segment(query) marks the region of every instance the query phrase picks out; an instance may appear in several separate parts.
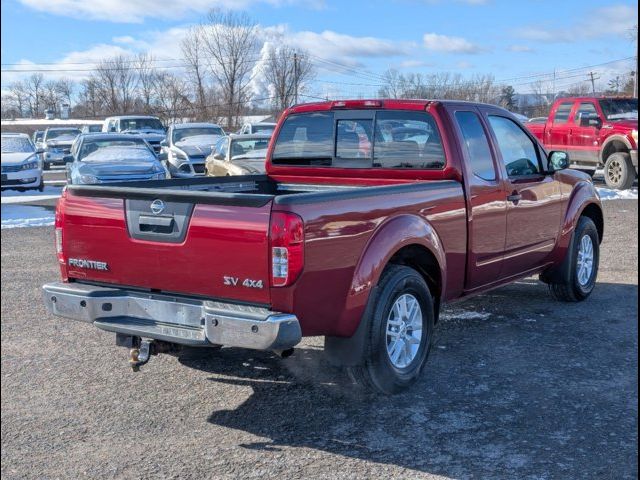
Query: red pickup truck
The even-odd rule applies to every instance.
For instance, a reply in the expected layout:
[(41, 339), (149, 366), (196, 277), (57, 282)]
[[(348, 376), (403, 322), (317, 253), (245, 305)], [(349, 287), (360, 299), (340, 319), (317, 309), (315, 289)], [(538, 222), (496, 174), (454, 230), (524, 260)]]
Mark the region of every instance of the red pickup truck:
[(588, 175), (569, 169), (565, 152), (546, 152), (533, 135), (508, 112), (495, 106), (449, 101), (403, 100), (357, 100), (298, 105), (286, 111), (279, 122), (268, 150), (266, 175), (68, 186), (57, 206), (55, 228), (57, 253), (63, 281), (44, 285), (44, 299), (51, 312), (116, 333), (116, 344), (132, 348), (132, 365), (137, 368), (153, 354), (177, 345), (242, 347), (276, 351), (287, 356), (303, 336), (325, 336), (325, 350), (331, 361), (347, 367), (353, 378), (378, 391), (393, 393), (416, 381), (428, 357), (440, 306), (537, 273), (561, 301), (578, 301), (587, 298), (595, 286), (604, 220), (598, 195)]
[(604, 178), (609, 187), (617, 189), (629, 189), (637, 178), (638, 166), (637, 152), (638, 144), (638, 98), (597, 97), (578, 97), (576, 98), (561, 98), (556, 100), (545, 123), (527, 123), (526, 125), (549, 150), (563, 150), (568, 152), (572, 166), (588, 173), (592, 176), (597, 168), (604, 168)]

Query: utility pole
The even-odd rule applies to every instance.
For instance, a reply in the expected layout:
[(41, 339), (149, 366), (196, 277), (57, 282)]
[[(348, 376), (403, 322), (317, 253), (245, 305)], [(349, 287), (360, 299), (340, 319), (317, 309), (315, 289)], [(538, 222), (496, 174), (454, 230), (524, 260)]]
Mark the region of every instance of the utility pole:
[(593, 72), (589, 72), (588, 76), (589, 75), (592, 86), (592, 92), (595, 96), (596, 91), (595, 90), (595, 80), (599, 79), (601, 77), (597, 77), (593, 76), (596, 74)]
[(299, 91), (298, 93), (299, 85), (298, 64), (298, 59), (297, 52), (294, 52), (293, 58), (294, 64), (293, 69), (294, 67), (294, 92), (295, 104), (298, 104), (298, 99)]

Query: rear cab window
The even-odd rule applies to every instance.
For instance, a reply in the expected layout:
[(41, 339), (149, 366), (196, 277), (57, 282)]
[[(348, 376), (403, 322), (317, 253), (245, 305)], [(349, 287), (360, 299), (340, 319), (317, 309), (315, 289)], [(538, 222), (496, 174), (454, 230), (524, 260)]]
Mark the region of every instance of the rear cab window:
[(293, 114), (286, 118), (276, 140), (271, 160), (274, 165), (313, 166), (344, 168), (428, 169), (443, 169), (446, 162), (440, 134), (433, 116), (427, 112), (392, 110), (356, 111), (320, 112)]

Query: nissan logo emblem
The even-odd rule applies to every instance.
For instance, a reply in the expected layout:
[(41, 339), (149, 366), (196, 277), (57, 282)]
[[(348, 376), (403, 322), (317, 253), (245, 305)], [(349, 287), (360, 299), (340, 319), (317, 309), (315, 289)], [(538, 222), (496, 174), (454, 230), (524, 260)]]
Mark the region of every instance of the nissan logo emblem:
[(160, 215), (164, 210), (165, 209), (165, 205), (163, 201), (159, 199), (155, 199), (150, 205), (150, 209), (152, 213), (156, 215)]

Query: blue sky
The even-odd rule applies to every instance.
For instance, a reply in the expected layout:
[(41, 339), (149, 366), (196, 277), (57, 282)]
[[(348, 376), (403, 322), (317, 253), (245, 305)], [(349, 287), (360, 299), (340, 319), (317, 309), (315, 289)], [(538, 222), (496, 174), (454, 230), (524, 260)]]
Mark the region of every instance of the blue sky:
[[(178, 0), (2, 0), (2, 85), (20, 75), (5, 70), (47, 68), (61, 70), (80, 68), (106, 55), (150, 50), (158, 59), (180, 57), (179, 42), (187, 27), (203, 19), (211, 6), (247, 11), (270, 36), (309, 50), (318, 63), (317, 89), (339, 89), (342, 93), (367, 94), (376, 91), (382, 72), (391, 67), (402, 72), (480, 74), (491, 74), (498, 80), (509, 80), (520, 91), (527, 91), (536, 74), (558, 70), (558, 86), (585, 80), (587, 70), (562, 71), (594, 65), (593, 69), (603, 78), (633, 68), (631, 60), (602, 64), (633, 56), (636, 47), (628, 37), (628, 31), (637, 21), (637, 2), (576, 0), (549, 1), (455, 0)], [(47, 72), (50, 77), (63, 76), (80, 77), (84, 72)], [(36, 65), (15, 67), (15, 63)], [(43, 63), (57, 64), (53, 66), (37, 65)], [(334, 64), (349, 66), (348, 70)]]

